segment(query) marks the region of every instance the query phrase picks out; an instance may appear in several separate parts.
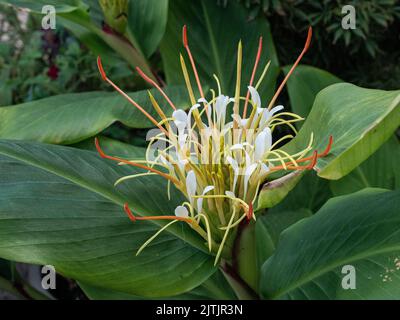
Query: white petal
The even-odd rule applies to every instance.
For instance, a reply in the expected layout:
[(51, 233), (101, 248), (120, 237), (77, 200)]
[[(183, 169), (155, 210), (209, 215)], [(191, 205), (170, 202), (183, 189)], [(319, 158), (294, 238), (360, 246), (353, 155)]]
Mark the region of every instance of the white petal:
[(209, 192), (209, 191), (214, 190), (215, 187), (212, 185), (208, 185), (210, 186), (206, 186), (203, 191), (203, 195), (204, 195)]
[(222, 114), (224, 114), (226, 109), (227, 104), (229, 100), (228, 96), (220, 95), (216, 98), (215, 105), (215, 110), (217, 114), (218, 119), (220, 119)]
[(261, 108), (261, 100), (259, 95), (257, 91), (254, 87), (250, 86), (248, 86), (248, 88), (250, 92), (251, 96), (251, 100), (253, 101), (257, 108)]
[(196, 194), (197, 185), (196, 176), (193, 170), (192, 170), (188, 172), (186, 179), (186, 187), (189, 198), (190, 197)]
[(238, 171), (239, 167), (238, 168), (238, 164), (236, 160), (229, 156), (227, 156), (226, 159), (230, 165), (231, 165), (235, 172)]
[(196, 105), (193, 105), (190, 109), (188, 113), (187, 122), (188, 128), (192, 127), (191, 126), (191, 118), (193, 110), (194, 110), (200, 107), (200, 105), (198, 104), (194, 104)]
[[(203, 198), (199, 198), (197, 201), (197, 209), (198, 213), (201, 213), (203, 204), (203, 200), (204, 200)], [(206, 186), (203, 191), (202, 195), (204, 195), (214, 189), (215, 187), (211, 185), (207, 186)]]
[(175, 215), (178, 217), (187, 218), (189, 217), (189, 213), (186, 207), (182, 206), (177, 206), (179, 207), (176, 207), (175, 211)]
[(254, 163), (253, 164), (246, 168), (245, 172), (244, 185), (244, 197), (246, 197), (247, 192), (248, 182), (255, 169), (256, 169), (258, 164)]
[(272, 141), (272, 139), (271, 132), (269, 128), (265, 128), (267, 129), (265, 130), (258, 134), (258, 135), (255, 140), (255, 144), (254, 159), (255, 161), (259, 161), (265, 153), (266, 151), (270, 149)]
[(229, 197), (237, 198), (236, 197), (235, 195), (234, 192), (230, 191), (226, 191), (225, 194)]
[(236, 144), (231, 147), (230, 148), (231, 151), (237, 150), (241, 150), (245, 148), (244, 147), (243, 144)]
[(175, 124), (179, 131), (181, 131), (185, 129), (187, 124), (188, 118), (188, 116), (184, 110), (180, 109), (179, 109), (175, 111), (174, 111), (172, 115)]
[(279, 105), (275, 107), (270, 110), (270, 114), (273, 115), (277, 112), (278, 112), (284, 109), (284, 106), (283, 105)]

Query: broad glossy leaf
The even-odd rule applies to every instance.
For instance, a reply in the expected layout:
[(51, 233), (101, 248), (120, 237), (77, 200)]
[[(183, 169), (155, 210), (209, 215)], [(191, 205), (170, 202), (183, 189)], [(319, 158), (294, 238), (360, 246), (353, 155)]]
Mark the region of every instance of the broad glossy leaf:
[(121, 205), (127, 200), (137, 214), (170, 214), (182, 199), (179, 193), (172, 191), (172, 201), (167, 201), (166, 184), (158, 178), (146, 177), (121, 184), (117, 190), (112, 185), (119, 176), (139, 172), (101, 159), (93, 152), (58, 146), (24, 142), (2, 141), (0, 145), (1, 162), (0, 171), (1, 197), (0, 206), (0, 257), (30, 263), (55, 265), (57, 271), (68, 277), (113, 290), (144, 296), (170, 296), (190, 290), (202, 283), (215, 271), (212, 257), (207, 254), (204, 242), (185, 225), (176, 224), (161, 235), (136, 258), (135, 253), (142, 244), (159, 229), (159, 225), (151, 223), (132, 223), (124, 214)]
[[(275, 89), (275, 83), (279, 71), (277, 58), (268, 22), (264, 19), (255, 19), (249, 22), (247, 12), (243, 6), (232, 0), (226, 7), (220, 6), (214, 0), (192, 1), (189, 6), (187, 0), (170, 0), (168, 21), (166, 32), (160, 48), (166, 75), (169, 84), (184, 84), (184, 79), (181, 71), (179, 52), (185, 52), (182, 42), (182, 28), (186, 23), (188, 40), (203, 85), (208, 84), (211, 88), (216, 88), (216, 84), (212, 74), (217, 74), (220, 81), (223, 94), (233, 96), (236, 82), (236, 63), (238, 42), (242, 39), (243, 51), (242, 95), (246, 93), (257, 51), (259, 36), (263, 37), (263, 52), (255, 80), (257, 81), (267, 61), (271, 59), (271, 65), (268, 74), (259, 89), (264, 105), (272, 95)], [(189, 60), (185, 58), (187, 67), (191, 71)], [(191, 77), (192, 85), (195, 85), (194, 77)]]
[[(176, 300), (233, 300), (237, 298), (225, 279), (221, 272), (217, 271), (208, 279), (199, 286), (188, 292), (175, 296), (164, 298), (161, 299)], [(144, 298), (120, 292), (100, 288), (80, 282), (79, 285), (90, 299), (95, 300), (140, 300)]]
[(379, 148), (393, 133), (400, 126), (400, 91), (386, 91), (361, 88), (347, 83), (341, 83), (330, 86), (319, 93), (316, 98), (312, 109), (304, 124), (296, 137), (284, 147), (291, 153), (297, 152), (307, 145), (313, 131), (315, 138), (314, 147), (320, 151), (324, 150), (328, 142), (330, 134), (335, 139), (330, 153), (327, 157), (319, 159), (316, 168), (319, 176), (328, 179), (339, 179), (350, 172)]
[(315, 213), (332, 195), (332, 193), (329, 187), (329, 181), (322, 179), (314, 172), (305, 172), (300, 181), (279, 204), (269, 209), (268, 213), (274, 212), (278, 213), (284, 211), (295, 211), (302, 208), (310, 210)]
[(298, 210), (284, 211), (268, 211), (257, 219), (255, 230), (256, 244), (258, 267), (260, 271), (263, 264), (274, 252), (278, 243), (279, 237), (282, 232), (290, 226), (300, 220), (311, 216), (312, 212), (308, 209), (296, 209)]
[[(88, 92), (59, 95), (14, 106), (0, 108), (0, 138), (7, 139), (24, 139), (56, 144), (71, 144), (93, 136), (97, 134), (118, 120), (129, 127), (140, 128), (150, 128), (154, 126), (142, 113), (117, 93), (103, 92)], [(169, 87), (165, 91), (178, 107), (185, 109), (190, 105), (183, 87)], [(139, 91), (129, 95), (156, 119), (161, 120), (152, 106), (147, 91)], [(155, 97), (166, 114), (172, 114), (172, 109), (158, 92), (152, 91)]]
[[(314, 215), (293, 225), (282, 233), (278, 246), (274, 254), (262, 267), (261, 291), (264, 298), (277, 299), (398, 299), (400, 292), (400, 216), (398, 210), (400, 203), (400, 191), (386, 191), (382, 189), (365, 189), (356, 193), (331, 199)], [(342, 268), (349, 265), (355, 267), (356, 289), (345, 290), (342, 286), (342, 280), (347, 273), (342, 274)]]
[(364, 162), (349, 174), (341, 179), (336, 181), (330, 181), (330, 187), (334, 195), (341, 195), (350, 193), (369, 187), (376, 187), (390, 189), (400, 188), (400, 145), (396, 136), (393, 136), (389, 141), (384, 144)]
[(144, 55), (148, 57), (154, 53), (158, 46), (164, 34), (167, 22), (168, 12), (168, 0), (136, 0), (134, 1), (129, 1), (128, 14), (128, 23), (127, 27), (130, 38), (134, 40), (135, 45), (142, 51)]
[[(287, 83), (287, 88), (290, 100), (291, 108), (293, 112), (303, 117), (307, 117), (311, 109), (317, 94), (323, 89), (328, 86), (336, 83), (343, 82), (341, 79), (324, 70), (314, 67), (306, 65), (299, 65), (292, 74)], [(289, 71), (291, 66), (286, 66), (282, 68), (286, 75)], [(298, 122), (297, 124), (302, 124), (302, 122)]]

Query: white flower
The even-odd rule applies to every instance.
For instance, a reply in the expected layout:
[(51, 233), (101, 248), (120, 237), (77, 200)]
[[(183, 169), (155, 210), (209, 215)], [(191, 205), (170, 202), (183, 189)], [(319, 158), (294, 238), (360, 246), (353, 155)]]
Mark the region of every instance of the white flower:
[(175, 110), (172, 115), (174, 123), (178, 129), (179, 135), (184, 131), (187, 125), (188, 117), (188, 116), (184, 110), (180, 109), (176, 110)]
[(192, 197), (196, 195), (197, 183), (196, 176), (193, 170), (192, 170), (190, 171), (189, 171), (186, 177), (186, 188), (188, 196), (190, 201), (193, 202), (193, 198)]
[(187, 218), (189, 217), (189, 213), (186, 207), (182, 206), (177, 206), (179, 207), (176, 207), (175, 211), (175, 215), (178, 217)]
[(254, 103), (257, 108), (261, 108), (261, 100), (259, 95), (257, 91), (254, 87), (250, 86), (248, 86), (249, 92), (250, 90), (251, 98), (251, 99)]
[[(203, 198), (199, 198), (197, 201), (197, 212), (200, 213), (201, 213), (203, 205), (203, 200), (204, 200)], [(205, 187), (202, 194), (203, 196), (207, 194), (208, 192), (212, 191), (215, 187), (211, 185)]]
[(272, 136), (270, 128), (265, 128), (262, 132), (258, 134), (255, 140), (254, 153), (254, 161), (258, 161), (262, 160), (262, 156), (271, 148), (272, 142)]

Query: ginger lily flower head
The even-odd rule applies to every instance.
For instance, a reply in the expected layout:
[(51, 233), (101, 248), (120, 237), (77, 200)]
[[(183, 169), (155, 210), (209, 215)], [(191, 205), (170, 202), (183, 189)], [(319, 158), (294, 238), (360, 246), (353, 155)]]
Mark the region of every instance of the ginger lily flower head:
[[(159, 91), (173, 110), (172, 117), (166, 116), (149, 91), (149, 97), (160, 118), (156, 120), (109, 79), (104, 71), (99, 57), (98, 66), (103, 79), (111, 85), (135, 107), (139, 109), (160, 131), (151, 140), (148, 147), (145, 160), (134, 161), (106, 155), (102, 150), (96, 138), (96, 147), (102, 157), (140, 168), (147, 172), (120, 178), (116, 183), (147, 175), (155, 174), (167, 179), (169, 188), (171, 183), (186, 197), (187, 201), (178, 206), (173, 213), (167, 212), (145, 217), (134, 214), (126, 203), (125, 212), (132, 221), (145, 220), (171, 220), (139, 249), (138, 254), (161, 232), (174, 223), (186, 223), (203, 238), (209, 250), (215, 253), (217, 262), (228, 244), (229, 237), (241, 222), (256, 218), (253, 208), (261, 184), (268, 180), (270, 174), (277, 171), (310, 170), (314, 168), (318, 159), (325, 156), (329, 153), (332, 143), (331, 136), (325, 150), (321, 153), (313, 149), (313, 135), (311, 134), (309, 144), (294, 154), (290, 154), (276, 147), (284, 141), (294, 137), (291, 133), (273, 142), (273, 133), (278, 125), (286, 125), (296, 134), (294, 123), (305, 119), (293, 113), (283, 111), (284, 107), (275, 103), (286, 82), (309, 47), (312, 32), (310, 27), (304, 49), (266, 107), (264, 107), (257, 89), (262, 81), (269, 67), (267, 63), (259, 79), (254, 86), (254, 80), (262, 49), (262, 38), (260, 38), (258, 51), (245, 96), (240, 92), (242, 51), (241, 42), (238, 46), (237, 69), (237, 83), (234, 97), (222, 94), (218, 78), (214, 75), (217, 85), (217, 92), (211, 90), (213, 97), (206, 99), (187, 40), (186, 25), (183, 29), (183, 43), (189, 58), (199, 95), (195, 95), (184, 59), (180, 56), (182, 69), (192, 107), (187, 111), (177, 108), (157, 83), (137, 68), (141, 77)], [(154, 151), (153, 144), (164, 142), (165, 148)], [(312, 151), (312, 156), (306, 156)]]

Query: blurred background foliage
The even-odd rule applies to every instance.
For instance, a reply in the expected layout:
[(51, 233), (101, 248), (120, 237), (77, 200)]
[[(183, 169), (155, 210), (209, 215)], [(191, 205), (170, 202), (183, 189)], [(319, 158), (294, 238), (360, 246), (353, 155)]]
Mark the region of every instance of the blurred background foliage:
[[(253, 19), (258, 16), (263, 16), (269, 20), (277, 49), (279, 58), (282, 65), (292, 63), (303, 46), (303, 35), (308, 26), (312, 26), (314, 35), (312, 48), (305, 57), (302, 63), (312, 65), (326, 70), (347, 81), (362, 86), (374, 88), (390, 89), (399, 88), (400, 82), (400, 1), (395, 0), (257, 0), (239, 0), (249, 11), (249, 19)], [(353, 5), (356, 9), (356, 29), (345, 30), (341, 28), (341, 20), (343, 16), (341, 8), (346, 5)], [(216, 0), (221, 5), (226, 6), (231, 0)]]
[[(247, 9), (249, 21), (258, 17), (263, 17), (269, 21), (280, 64), (285, 65), (292, 63), (303, 46), (304, 34), (309, 25), (313, 26), (314, 35), (312, 48), (302, 62), (328, 71), (346, 81), (362, 86), (374, 88), (391, 89), (400, 87), (400, 2), (396, 0), (375, 0), (355, 1), (333, 0), (215, 0), (219, 6), (225, 7), (231, 2), (239, 2)], [(28, 14), (0, 2), (0, 106), (9, 105), (33, 100), (61, 93), (107, 89), (98, 76), (94, 53), (82, 42), (63, 27), (48, 31), (40, 30), (40, 16)], [(139, 81), (135, 80), (125, 61), (121, 60), (113, 65), (107, 72), (126, 89), (130, 90), (144, 85)], [(340, 26), (342, 16), (341, 9), (346, 4), (354, 5), (357, 9), (357, 28), (353, 30), (343, 30)], [(105, 2), (89, 1), (91, 5), (91, 18), (105, 27), (100, 6), (106, 7)], [(151, 63), (158, 71), (162, 62), (157, 51), (151, 58)], [(127, 10), (127, 1), (117, 1), (114, 9)], [(121, 25), (113, 26), (119, 30), (126, 27), (126, 18), (117, 20)], [(105, 20), (111, 21), (106, 14)]]

